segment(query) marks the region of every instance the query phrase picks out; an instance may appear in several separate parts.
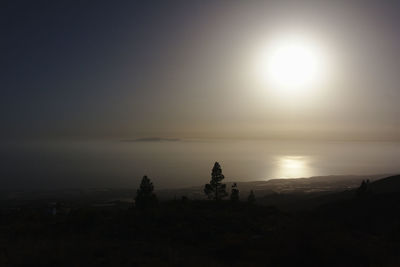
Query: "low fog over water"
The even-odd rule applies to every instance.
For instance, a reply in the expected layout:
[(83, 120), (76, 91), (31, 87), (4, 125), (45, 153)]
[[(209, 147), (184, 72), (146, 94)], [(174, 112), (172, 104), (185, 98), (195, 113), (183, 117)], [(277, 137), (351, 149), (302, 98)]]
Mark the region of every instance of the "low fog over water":
[(266, 180), (273, 178), (291, 178), (338, 174), (375, 174), (400, 172), (400, 143), (386, 142), (324, 142), (282, 141), (212, 140), (183, 140), (150, 138), (135, 141), (125, 140), (89, 141), (53, 141), (12, 144), (3, 144), (0, 154), (2, 165), (0, 169), (1, 181), (1, 188), (15, 190), (103, 187), (136, 187), (143, 174), (149, 175), (157, 188), (173, 188), (205, 184), (209, 180), (211, 167), (216, 160), (220, 162), (227, 181), (243, 181)]

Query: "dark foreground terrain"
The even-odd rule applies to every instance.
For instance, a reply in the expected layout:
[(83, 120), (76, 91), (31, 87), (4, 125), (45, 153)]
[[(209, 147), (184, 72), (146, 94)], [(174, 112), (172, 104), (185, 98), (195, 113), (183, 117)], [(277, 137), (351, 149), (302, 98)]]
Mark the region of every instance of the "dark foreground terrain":
[[(10, 209), (3, 208), (0, 215), (0, 266), (400, 266), (400, 176), (394, 176), (371, 183), (368, 189), (360, 193), (356, 189), (313, 197), (313, 205), (303, 209), (292, 211), (283, 210), (276, 206), (256, 204), (265, 203), (268, 198), (257, 198), (255, 205), (245, 202), (233, 203), (226, 201), (216, 202), (212, 201), (183, 199), (160, 202), (157, 207), (143, 211), (126, 204), (97, 206), (60, 203), (51, 206), (38, 204)], [(282, 199), (287, 203), (294, 202), (298, 204), (311, 202), (308, 195), (285, 195)], [(274, 201), (279, 202), (275, 196)]]

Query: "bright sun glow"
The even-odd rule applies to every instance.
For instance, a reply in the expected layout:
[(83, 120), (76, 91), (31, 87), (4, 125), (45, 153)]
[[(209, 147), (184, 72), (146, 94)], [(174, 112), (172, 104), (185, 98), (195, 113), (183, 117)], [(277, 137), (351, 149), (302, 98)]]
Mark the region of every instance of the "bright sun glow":
[(308, 177), (312, 175), (311, 170), (308, 163), (308, 159), (307, 157), (299, 156), (282, 156), (277, 159), (277, 168), (275, 172), (275, 177), (278, 178), (291, 178)]
[(288, 37), (278, 38), (275, 41), (269, 42), (269, 44), (263, 51), (258, 59), (257, 70), (259, 76), (269, 84), (280, 89), (292, 89), (307, 88), (312, 86), (319, 82), (322, 79), (324, 70), (324, 61), (323, 54), (317, 43), (302, 37), (296, 36), (286, 36)]

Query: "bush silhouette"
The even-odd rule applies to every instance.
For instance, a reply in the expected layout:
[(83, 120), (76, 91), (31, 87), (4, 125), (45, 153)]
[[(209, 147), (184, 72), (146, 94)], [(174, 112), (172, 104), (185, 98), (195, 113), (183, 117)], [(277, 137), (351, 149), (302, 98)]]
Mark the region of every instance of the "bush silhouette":
[(250, 204), (253, 204), (255, 201), (256, 200), (253, 190), (251, 190), (249, 194), (248, 199), (247, 199)]
[(226, 185), (221, 182), (224, 178), (220, 164), (216, 161), (212, 170), (210, 183), (205, 185), (204, 190), (205, 193), (209, 199), (220, 200), (228, 195), (226, 191)]
[(356, 194), (357, 197), (363, 197), (367, 196), (370, 192), (370, 182), (368, 178), (367, 180), (363, 180), (359, 188), (357, 189)]
[(230, 200), (233, 202), (238, 202), (239, 200), (239, 190), (237, 186), (237, 183), (233, 183), (231, 190)]

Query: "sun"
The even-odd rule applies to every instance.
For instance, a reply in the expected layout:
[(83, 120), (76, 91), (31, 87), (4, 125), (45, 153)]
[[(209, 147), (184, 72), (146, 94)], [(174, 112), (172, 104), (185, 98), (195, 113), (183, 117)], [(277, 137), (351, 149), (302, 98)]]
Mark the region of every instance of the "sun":
[(258, 69), (259, 76), (270, 85), (282, 89), (294, 89), (307, 88), (313, 86), (322, 79), (324, 70), (324, 59), (321, 47), (318, 46), (316, 42), (300, 36), (284, 36), (268, 43), (267, 47), (263, 49), (261, 56), (257, 59), (259, 60)]

